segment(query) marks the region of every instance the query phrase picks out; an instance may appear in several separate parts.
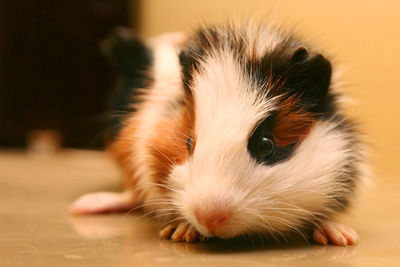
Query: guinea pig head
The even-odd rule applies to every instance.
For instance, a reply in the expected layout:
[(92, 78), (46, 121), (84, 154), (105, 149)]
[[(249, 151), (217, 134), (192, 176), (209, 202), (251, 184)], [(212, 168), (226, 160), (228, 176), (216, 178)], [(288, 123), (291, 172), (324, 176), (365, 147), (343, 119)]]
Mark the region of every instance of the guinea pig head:
[(347, 151), (346, 136), (326, 119), (334, 107), (330, 91), (331, 77), (331, 64), (325, 57), (291, 41), (283, 40), (271, 42), (267, 49), (260, 40), (246, 41), (246, 34), (221, 38), (213, 29), (200, 33), (180, 54), (185, 91), (192, 99), (193, 127), (185, 137), (188, 156), (185, 161), (172, 167), (168, 182), (175, 209), (203, 235), (227, 238), (246, 233), (259, 232), (271, 233), (296, 230), (304, 224), (330, 214), (332, 210), (340, 208), (342, 197), (348, 193), (348, 187), (336, 178), (343, 166)]

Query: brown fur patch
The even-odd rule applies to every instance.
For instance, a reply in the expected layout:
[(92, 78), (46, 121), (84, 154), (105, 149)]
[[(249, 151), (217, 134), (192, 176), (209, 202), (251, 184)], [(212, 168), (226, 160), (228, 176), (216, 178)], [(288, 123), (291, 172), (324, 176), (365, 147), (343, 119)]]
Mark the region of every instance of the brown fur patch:
[(315, 119), (310, 113), (306, 112), (302, 109), (297, 107), (298, 99), (296, 96), (291, 96), (282, 101), (277, 116), (277, 120), (274, 129), (273, 136), (274, 134), (275, 143), (279, 146), (287, 146), (298, 142), (305, 138), (309, 133), (311, 129), (312, 124), (314, 123)]
[(148, 146), (151, 156), (152, 169), (154, 172), (154, 179), (156, 183), (163, 183), (164, 179), (168, 176), (171, 171), (172, 166), (182, 164), (188, 157), (190, 153), (187, 148), (187, 139), (190, 135), (192, 138), (192, 150), (194, 149), (195, 139), (193, 135), (194, 119), (194, 110), (192, 97), (188, 97), (186, 104), (182, 105), (176, 116), (170, 116), (161, 120), (156, 128), (157, 132), (152, 138), (148, 140)]
[(130, 122), (125, 125), (120, 132), (114, 142), (109, 145), (108, 149), (114, 157), (124, 172), (124, 183), (127, 188), (132, 188), (137, 184), (137, 179), (133, 179), (135, 171), (131, 161), (133, 152), (132, 149), (134, 140), (133, 137), (137, 129), (136, 123)]

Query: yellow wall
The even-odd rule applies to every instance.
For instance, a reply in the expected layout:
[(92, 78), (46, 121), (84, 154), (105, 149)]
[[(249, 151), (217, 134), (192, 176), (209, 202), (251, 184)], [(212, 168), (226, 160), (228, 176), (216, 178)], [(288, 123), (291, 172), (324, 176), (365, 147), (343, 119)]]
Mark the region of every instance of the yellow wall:
[(338, 63), (345, 66), (344, 81), (348, 84), (345, 91), (356, 100), (357, 104), (351, 110), (352, 114), (358, 118), (372, 145), (372, 160), (378, 173), (383, 171), (400, 174), (400, 139), (399, 115), (400, 111), (400, 90), (399, 86), (400, 78), (400, 1), (370, 1), (330, 0), (326, 1), (306, 0), (275, 1), (265, 0), (141, 0), (139, 22), (140, 27), (139, 31), (142, 36), (146, 37), (168, 31), (187, 30), (193, 29), (200, 23), (205, 22), (210, 23), (221, 22), (234, 15), (238, 17), (255, 15), (287, 25), (295, 25), (307, 36), (311, 36), (313, 40), (334, 55)]

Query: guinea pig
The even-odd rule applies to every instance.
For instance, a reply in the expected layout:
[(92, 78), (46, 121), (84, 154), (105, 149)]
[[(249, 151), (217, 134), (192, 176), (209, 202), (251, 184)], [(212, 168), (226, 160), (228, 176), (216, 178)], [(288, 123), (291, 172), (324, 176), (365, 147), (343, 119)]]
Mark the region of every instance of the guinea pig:
[(146, 42), (137, 39), (125, 30), (118, 30), (111, 39), (108, 51), (109, 56), (122, 71), (125, 78), (130, 81), (128, 88), (121, 90), (120, 103), (113, 108), (119, 113), (117, 130), (108, 149), (122, 168), (126, 189), (123, 193), (100, 192), (82, 196), (70, 207), (74, 214), (89, 214), (129, 210), (140, 207), (162, 222), (160, 236), (174, 241), (193, 242), (212, 237), (226, 239), (243, 235), (259, 234), (269, 236), (284, 235), (294, 232), (304, 235), (309, 232), (314, 241), (320, 244), (353, 245), (358, 241), (358, 234), (351, 228), (336, 221), (337, 215), (347, 210), (353, 201), (364, 176), (364, 146), (353, 121), (344, 114), (340, 104), (342, 98), (333, 79), (334, 69), (329, 59), (307, 43), (284, 31), (271, 26), (229, 23), (221, 26), (206, 26), (189, 35), (179, 33), (163, 35)]

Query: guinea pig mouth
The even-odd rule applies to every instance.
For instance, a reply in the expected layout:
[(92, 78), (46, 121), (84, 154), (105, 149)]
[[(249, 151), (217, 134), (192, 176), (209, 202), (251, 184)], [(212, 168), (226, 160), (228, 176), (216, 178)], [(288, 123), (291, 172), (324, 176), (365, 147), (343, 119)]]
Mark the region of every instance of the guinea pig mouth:
[(224, 239), (231, 238), (235, 236), (236, 235), (227, 234), (225, 230), (223, 229), (209, 229), (202, 227), (196, 227), (197, 231), (201, 234), (206, 237), (214, 237)]
[(202, 228), (201, 231), (198, 227), (198, 232), (206, 237), (214, 237), (222, 239), (228, 239), (233, 238), (241, 234), (235, 231), (234, 230), (233, 232), (231, 227), (227, 226), (222, 228), (213, 230), (205, 229)]
[(228, 238), (230, 237), (223, 234), (224, 233), (219, 232), (218, 228), (217, 230), (209, 230), (209, 231), (206, 236), (211, 237), (224, 238)]

